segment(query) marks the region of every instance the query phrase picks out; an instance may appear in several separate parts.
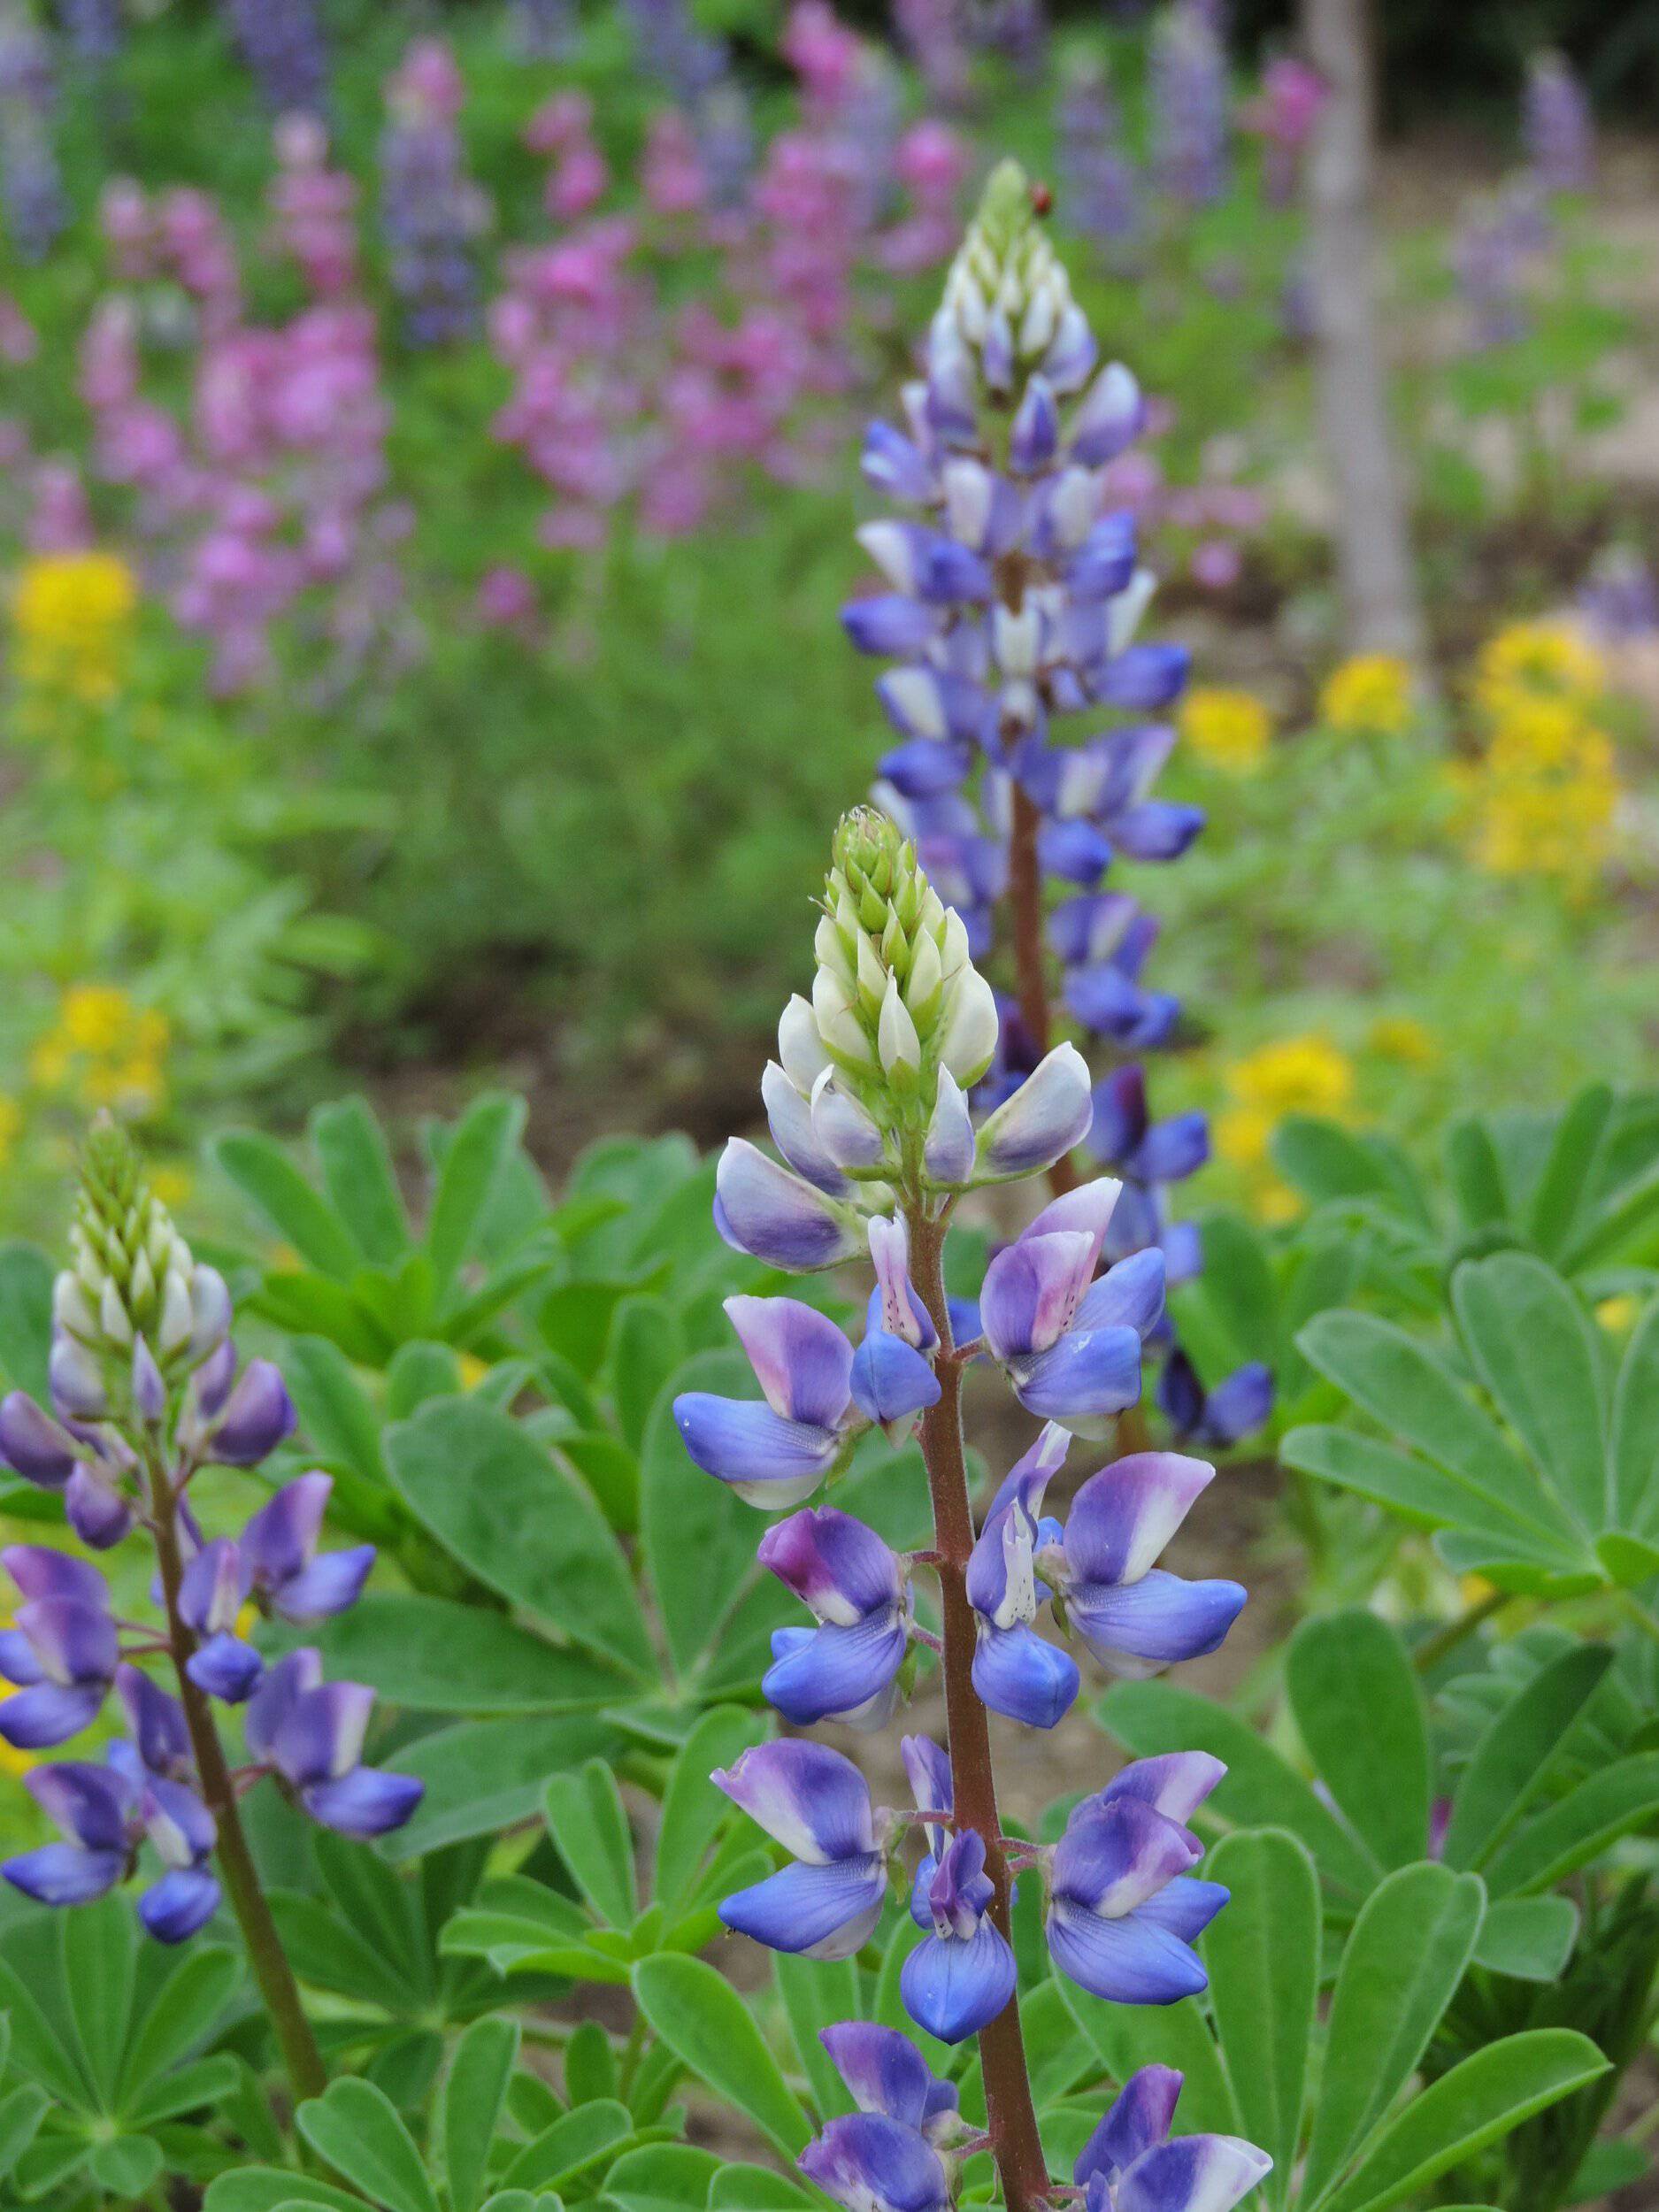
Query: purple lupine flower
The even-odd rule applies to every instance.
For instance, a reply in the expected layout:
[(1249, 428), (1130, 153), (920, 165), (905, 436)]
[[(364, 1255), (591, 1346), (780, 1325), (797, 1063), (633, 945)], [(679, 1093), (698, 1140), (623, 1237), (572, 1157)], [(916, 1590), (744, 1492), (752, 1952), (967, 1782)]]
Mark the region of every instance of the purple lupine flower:
[(1285, 205), (1294, 197), (1302, 160), (1330, 90), (1318, 73), (1293, 55), (1277, 56), (1264, 70), (1258, 95), (1240, 112), (1242, 127), (1260, 137), (1263, 149), (1265, 185), (1270, 203)]
[(183, 1784), (148, 1771), (132, 1746), (118, 1742), (109, 1752), (106, 1764), (65, 1762), (36, 1768), (25, 1777), (25, 1786), (68, 1840), (45, 1846), (5, 1862), (0, 1871), (15, 1887), (39, 1902), (58, 1906), (88, 1902), (105, 1894), (130, 1873), (140, 1841), (150, 1841), (165, 1870), (138, 1900), (139, 1917), (150, 1935), (168, 1945), (185, 1940), (211, 1919), (220, 1901), (219, 1885), (206, 1865), (217, 1839), (216, 1825), (205, 1805)]
[(723, 1240), (731, 1247), (790, 1272), (813, 1271), (836, 1265), (857, 1255), (864, 1243), (861, 1223), (851, 1204), (831, 1198), (813, 1182), (772, 1161), (746, 1140), (730, 1139), (717, 1167), (715, 1225)]
[(1247, 1600), (1244, 1587), (1227, 1579), (1189, 1582), (1154, 1565), (1194, 1502), (1214, 1478), (1212, 1465), (1171, 1452), (1145, 1452), (1121, 1458), (1088, 1478), (1072, 1501), (1062, 1538), (1039, 1550), (1037, 1566), (1064, 1597), (1066, 1617), (1100, 1663), (1114, 1674), (1140, 1679), (1169, 1664), (1208, 1653), (1218, 1647)]
[(1135, 238), (1142, 220), (1139, 177), (1123, 142), (1121, 113), (1108, 73), (1094, 57), (1079, 58), (1066, 71), (1058, 102), (1058, 166), (1069, 225), (1085, 236), (1112, 247)]
[(77, 1455), (75, 1438), (42, 1409), (26, 1393), (14, 1389), (0, 1403), (0, 1463), (24, 1479), (48, 1489), (61, 1490), (74, 1470)]
[(1598, 641), (1615, 647), (1650, 636), (1659, 626), (1659, 593), (1651, 570), (1633, 544), (1609, 545), (1597, 556), (1577, 598), (1578, 614)]
[(946, 1846), (928, 1885), (927, 1897), (932, 1931), (905, 1960), (901, 1974), (901, 1995), (910, 2016), (941, 2040), (954, 2045), (976, 2033), (1001, 2013), (1014, 1995), (1018, 1974), (1011, 1947), (987, 1915), (995, 1890), (984, 1870), (986, 1853), (983, 1839), (972, 1830), (963, 1830)]
[(180, 1617), (201, 1640), (187, 1663), (186, 1671), (199, 1688), (227, 1703), (243, 1703), (259, 1680), (264, 1663), (259, 1653), (235, 1633), (238, 1615), (250, 1590), (250, 1573), (236, 1542), (221, 1537), (202, 1546), (186, 1565), (180, 1585), (178, 1605)]
[(1154, 176), (1160, 190), (1178, 202), (1194, 207), (1221, 199), (1227, 188), (1229, 159), (1228, 85), (1225, 50), (1208, 11), (1192, 0), (1175, 0), (1160, 13), (1153, 29), (1148, 67)]
[(797, 2162), (802, 2171), (832, 2200), (853, 2212), (949, 2212), (950, 2187), (946, 2168), (937, 2151), (920, 2132), (881, 2114), (861, 2113), (831, 2119), (802, 2153)]
[(248, 1747), (257, 1762), (279, 1776), (313, 1819), (346, 1835), (372, 1839), (409, 1820), (424, 1793), (424, 1784), (414, 1778), (364, 1766), (359, 1757), (375, 1694), (366, 1686), (348, 1682), (323, 1682), (320, 1655), (312, 1647), (300, 1647), (267, 1670), (244, 1710)]
[(981, 1288), (979, 1306), (987, 1346), (1006, 1371), (1017, 1397), (1029, 1410), (1079, 1435), (1103, 1434), (1110, 1420), (1140, 1398), (1141, 1344), (1163, 1312), (1163, 1256), (1155, 1250), (1138, 1253), (1112, 1268), (1097, 1283), (1093, 1279), (1120, 1186), (1102, 1177), (1050, 1202), (1013, 1243), (993, 1257)]
[(1588, 98), (1565, 56), (1556, 50), (1536, 53), (1529, 62), (1524, 104), (1523, 132), (1530, 168), (1546, 193), (1579, 193), (1589, 189), (1594, 179), (1594, 125)]
[(976, 1180), (1015, 1179), (1042, 1172), (1066, 1156), (1088, 1134), (1093, 1117), (1088, 1066), (1074, 1046), (1064, 1042), (1048, 1054), (1028, 1077), (995, 1109), (979, 1131)]
[(945, 1821), (927, 1819), (930, 1813), (949, 1816), (954, 1810), (954, 1785), (947, 1753), (929, 1737), (917, 1735), (901, 1739), (901, 1753), (917, 1811), (921, 1817), (925, 1850), (913, 1883), (910, 1902), (911, 1917), (924, 1931), (932, 1924), (926, 1893), (950, 1837), (950, 1829)]
[(13, 1545), (0, 1552), (0, 1558), (24, 1601), (16, 1615), (16, 1627), (0, 1633), (0, 1673), (18, 1688), (0, 1702), (0, 1735), (16, 1749), (34, 1750), (53, 1747), (81, 1732), (96, 1719), (114, 1681), (119, 1656), (118, 1632), (109, 1609), (109, 1591), (102, 1573), (89, 1563), (42, 1547)]
[(1228, 2212), (1271, 2170), (1272, 2159), (1242, 2139), (1198, 2134), (1170, 2141), (1170, 2130), (1184, 2080), (1179, 2071), (1155, 2064), (1132, 2075), (1075, 2162), (1073, 2179), (1084, 2194), (1084, 2212)]
[(867, 1941), (879, 1917), (887, 1887), (887, 1854), (894, 1816), (873, 1809), (867, 1786), (853, 1763), (824, 1745), (788, 1739), (746, 1751), (732, 1769), (713, 1773), (714, 1785), (795, 1855), (795, 1863), (722, 1901), (718, 1915), (725, 1924), (773, 1949), (826, 1960), (850, 1957)]
[(78, 60), (93, 69), (104, 69), (117, 58), (123, 47), (125, 34), (121, 0), (61, 0), (59, 12), (67, 42)]
[(1177, 1348), (1166, 1363), (1159, 1379), (1158, 1400), (1179, 1440), (1201, 1442), (1213, 1449), (1227, 1449), (1265, 1424), (1272, 1410), (1274, 1393), (1271, 1371), (1261, 1362), (1246, 1363), (1207, 1393), (1189, 1359)]
[(1154, 1245), (1164, 1253), (1166, 1287), (1173, 1289), (1202, 1271), (1202, 1254), (1195, 1228), (1171, 1219), (1165, 1194), (1168, 1186), (1194, 1172), (1210, 1156), (1208, 1118), (1196, 1110), (1155, 1122), (1148, 1113), (1144, 1069), (1133, 1062), (1115, 1069), (1095, 1085), (1093, 1094), (1094, 1118), (1087, 1141), (1092, 1155), (1124, 1184), (1105, 1239), (1105, 1257), (1112, 1262)]
[(321, 115), (327, 100), (327, 55), (317, 0), (227, 0), (234, 38), (271, 112), (277, 116), (302, 112)]
[(250, 1519), (237, 1542), (252, 1595), (275, 1617), (302, 1626), (330, 1617), (355, 1604), (376, 1556), (374, 1546), (364, 1545), (318, 1555), (317, 1544), (326, 1508), (333, 1488), (333, 1477), (313, 1471), (287, 1484)]
[(579, 34), (575, 0), (515, 0), (515, 35), (519, 50), (526, 58), (541, 61), (567, 62), (577, 47)]
[(116, 1671), (115, 1687), (126, 1712), (128, 1729), (141, 1762), (148, 1771), (171, 1780), (188, 1779), (193, 1770), (194, 1756), (182, 1705), (135, 1667), (124, 1662)]
[(863, 2021), (849, 2021), (821, 2029), (818, 2038), (861, 2112), (880, 2114), (938, 2142), (948, 2142), (960, 2131), (959, 2096), (956, 2084), (935, 2078), (910, 2039), (899, 2031)]
[(758, 1548), (757, 1560), (808, 1606), (820, 1624), (818, 1629), (780, 1628), (772, 1636), (773, 1663), (762, 1680), (762, 1692), (792, 1724), (804, 1727), (829, 1718), (869, 1730), (886, 1724), (898, 1701), (898, 1674), (908, 1647), (911, 1613), (905, 1564), (873, 1531), (846, 1513), (826, 1507), (803, 1509), (768, 1529)]
[(1549, 242), (1551, 226), (1536, 180), (1523, 176), (1496, 194), (1474, 199), (1466, 210), (1452, 243), (1449, 259), (1470, 317), (1469, 345), (1476, 351), (1517, 342), (1530, 326), (1525, 286), (1528, 266)]
[(385, 87), (389, 118), (380, 142), (382, 227), (388, 242), (391, 283), (403, 304), (405, 335), (417, 347), (444, 343), (468, 333), (476, 320), (478, 280), (472, 245), (488, 220), (488, 202), (466, 173), (457, 119), (465, 94), (450, 48), (440, 38), (421, 38), (412, 42)]
[(1049, 916), (1049, 941), (1064, 964), (1063, 995), (1067, 1009), (1084, 1025), (1123, 1049), (1154, 1049), (1169, 1037), (1179, 1015), (1179, 1002), (1169, 995), (1143, 988), (1140, 977), (1157, 936), (1157, 922), (1123, 893), (1087, 892), (1062, 902)]
[(69, 212), (52, 132), (58, 96), (50, 39), (19, 0), (6, 0), (0, 11), (0, 196), (11, 242), (20, 258), (30, 263), (43, 260), (67, 222)]
[(1225, 1887), (1191, 1876), (1203, 1847), (1184, 1824), (1225, 1770), (1204, 1754), (1176, 1754), (1130, 1765), (1103, 1791), (1074, 1807), (1061, 1841), (1047, 1856), (1050, 1901), (1046, 1929), (1052, 1956), (1062, 1971), (1094, 1994), (1118, 2003), (1170, 2003), (1204, 1989), (1208, 1977), (1190, 1946), (1228, 1899)]
[(1034, 1727), (1053, 1728), (1070, 1709), (1080, 1686), (1079, 1671), (1069, 1654), (1039, 1637), (1033, 1624), (1050, 1593), (1038, 1585), (1033, 1563), (1039, 1550), (1059, 1536), (1058, 1524), (1040, 1519), (1043, 1492), (1064, 1460), (1071, 1439), (1064, 1427), (1051, 1422), (1002, 1485), (971, 1555), (966, 1578), (967, 1593), (975, 1615), (977, 1636), (972, 1669), (973, 1687), (987, 1706)]
[(298, 1417), (280, 1371), (269, 1361), (258, 1359), (250, 1361), (217, 1408), (207, 1404), (219, 1378), (207, 1381), (205, 1366), (197, 1375), (204, 1381), (203, 1409), (208, 1416), (205, 1454), (217, 1463), (240, 1468), (256, 1466), (293, 1432)]

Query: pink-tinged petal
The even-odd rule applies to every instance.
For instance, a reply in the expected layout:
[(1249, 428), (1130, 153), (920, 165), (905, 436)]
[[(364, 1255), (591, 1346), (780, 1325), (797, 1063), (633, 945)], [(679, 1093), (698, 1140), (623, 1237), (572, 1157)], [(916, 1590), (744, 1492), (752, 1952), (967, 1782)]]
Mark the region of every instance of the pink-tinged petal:
[(1072, 1440), (1070, 1432), (1056, 1423), (1048, 1423), (1001, 1484), (986, 1517), (987, 1523), (1006, 1507), (1020, 1500), (1033, 1518), (1040, 1514), (1047, 1486), (1064, 1464)]
[(980, 1315), (986, 1336), (999, 1360), (1023, 1360), (1049, 1349), (1065, 1331), (1093, 1272), (1096, 1253), (1087, 1234), (1066, 1233), (1025, 1237), (995, 1255), (987, 1269), (980, 1295)]
[(800, 1511), (766, 1529), (757, 1552), (759, 1563), (775, 1575), (825, 1623), (851, 1627), (872, 1613), (901, 1602), (904, 1578), (896, 1555), (877, 1533), (857, 1519), (831, 1506)]
[(799, 2168), (818, 2188), (848, 2212), (947, 2212), (950, 2199), (949, 2182), (942, 2161), (920, 2132), (883, 2114), (863, 2112), (832, 2119), (799, 2156)]
[(1073, 2179), (1081, 2187), (1098, 2174), (1110, 2183), (1139, 2157), (1168, 2138), (1184, 2078), (1179, 2070), (1154, 2064), (1139, 2070), (1127, 2082), (1088, 2140), (1074, 2166)]
[(909, 1228), (901, 1217), (872, 1218), (868, 1229), (870, 1252), (876, 1276), (883, 1329), (924, 1352), (931, 1352), (938, 1343), (937, 1330), (915, 1289), (909, 1270)]
[(1012, 1179), (1045, 1170), (1074, 1148), (1088, 1133), (1094, 1112), (1088, 1068), (1075, 1047), (1068, 1042), (1055, 1048), (1027, 1079), (987, 1119), (979, 1132), (977, 1159), (979, 1176), (990, 1179)]
[(1187, 1874), (1202, 1855), (1201, 1847), (1183, 1827), (1134, 1799), (1087, 1800), (1073, 1810), (1051, 1863), (1051, 1885), (1054, 1896), (1111, 1917), (1123, 1916), (1178, 1876)]
[(926, 2131), (931, 2123), (958, 2110), (958, 2093), (955, 2084), (937, 2078), (910, 2039), (899, 2031), (861, 2021), (849, 2021), (821, 2029), (818, 2038), (861, 2112), (881, 2114), (918, 2131)]
[(817, 1488), (839, 1455), (842, 1440), (835, 1432), (785, 1419), (757, 1402), (728, 1400), (708, 1393), (681, 1394), (674, 1402), (674, 1418), (689, 1455), (704, 1471), (730, 1485), (739, 1497), (762, 1509), (778, 1509), (798, 1504)]
[(827, 1863), (800, 1862), (722, 1901), (718, 1909), (724, 1924), (774, 1950), (824, 1960), (838, 1960), (854, 1955), (870, 1936), (879, 1920), (886, 1893), (886, 1862), (872, 1853)]
[(868, 1785), (852, 1762), (826, 1745), (786, 1739), (747, 1750), (730, 1770), (717, 1770), (710, 1778), (724, 1793), (795, 1856), (811, 1864), (826, 1864), (870, 1855), (878, 1848)]
[(848, 1411), (853, 1347), (840, 1328), (817, 1310), (794, 1299), (739, 1295), (726, 1299), (724, 1308), (773, 1412), (787, 1420), (826, 1430), (835, 1429)]
[(1214, 1477), (1210, 1463), (1174, 1453), (1147, 1452), (1129, 1455), (1093, 1474), (1079, 1488), (1067, 1520), (1063, 1555), (1068, 1585), (1116, 1585), (1140, 1580), (1153, 1565), (1181, 1525), (1191, 1506)]
[(1097, 1178), (1048, 1202), (1023, 1233), (1021, 1240), (1061, 1233), (1084, 1233), (1093, 1243), (1089, 1275), (1098, 1263), (1107, 1229), (1122, 1188), (1121, 1181), (1114, 1177)]
[(1102, 1800), (1125, 1796), (1138, 1798), (1169, 1818), (1185, 1824), (1220, 1783), (1227, 1770), (1224, 1763), (1203, 1751), (1186, 1751), (1158, 1755), (1130, 1763), (1100, 1793)]
[(856, 1213), (765, 1156), (746, 1140), (729, 1140), (717, 1171), (716, 1227), (733, 1247), (787, 1271), (810, 1271), (833, 1266), (856, 1256), (863, 1247), (862, 1229)]
[(1116, 2212), (1231, 2212), (1273, 2167), (1271, 2156), (1241, 2139), (1217, 2136), (1184, 2137), (1151, 2149), (1124, 2175), (1115, 2195)]
[(1114, 2003), (1169, 2005), (1207, 1987), (1207, 1974), (1189, 1946), (1137, 1915), (1110, 1919), (1063, 1900), (1055, 1901), (1046, 1928), (1051, 1954), (1060, 1970), (1092, 1993)]
[(1120, 1676), (1139, 1679), (1165, 1666), (1213, 1652), (1224, 1640), (1248, 1598), (1244, 1587), (1229, 1580), (1188, 1581), (1156, 1568), (1135, 1582), (1117, 1587), (1094, 1584), (1079, 1585), (1068, 1593), (1067, 1617), (1102, 1664)]

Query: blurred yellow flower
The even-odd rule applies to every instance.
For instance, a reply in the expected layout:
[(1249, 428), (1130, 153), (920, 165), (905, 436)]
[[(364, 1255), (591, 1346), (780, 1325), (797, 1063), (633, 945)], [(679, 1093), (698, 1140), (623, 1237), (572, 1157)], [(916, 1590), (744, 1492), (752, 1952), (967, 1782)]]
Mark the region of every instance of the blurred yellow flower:
[(149, 1180), (155, 1197), (172, 1212), (175, 1212), (188, 1202), (194, 1189), (193, 1177), (187, 1169), (175, 1164), (159, 1164), (150, 1167)]
[(1640, 1301), (1632, 1294), (1616, 1294), (1599, 1302), (1594, 1310), (1596, 1320), (1609, 1333), (1619, 1335), (1627, 1332), (1633, 1323), (1640, 1310)]
[(1231, 774), (1248, 774), (1259, 768), (1267, 757), (1272, 729), (1271, 718), (1266, 705), (1253, 694), (1239, 689), (1215, 687), (1196, 688), (1187, 695), (1179, 718), (1180, 733), (1202, 760)]
[(1213, 1128), (1217, 1155), (1250, 1177), (1256, 1210), (1267, 1220), (1283, 1220), (1297, 1211), (1299, 1201), (1269, 1169), (1269, 1142), (1279, 1120), (1294, 1112), (1340, 1119), (1351, 1110), (1355, 1088), (1353, 1064), (1331, 1040), (1315, 1033), (1265, 1045), (1227, 1069), (1225, 1079), (1232, 1102), (1215, 1116)]
[(138, 1007), (124, 989), (113, 985), (79, 984), (65, 990), (55, 1025), (35, 1044), (29, 1064), (32, 1080), (42, 1090), (69, 1092), (82, 1104), (110, 1107), (138, 1117), (155, 1111), (165, 1095), (165, 1060), (170, 1033), (166, 1018), (156, 1010)]
[(1479, 864), (1497, 874), (1547, 873), (1570, 878), (1588, 876), (1609, 856), (1620, 790), (1611, 744), (1604, 733), (1582, 718), (1564, 726), (1557, 717), (1531, 714), (1523, 720), (1503, 723), (1495, 730), (1484, 762), (1472, 780), (1473, 821), (1472, 852)]
[(1502, 713), (1517, 696), (1552, 695), (1584, 701), (1596, 697), (1607, 687), (1607, 671), (1601, 657), (1586, 639), (1563, 623), (1517, 622), (1498, 631), (1481, 650), (1476, 670), (1476, 698), (1490, 713)]
[(1319, 692), (1318, 718), (1332, 729), (1345, 734), (1374, 733), (1391, 736), (1402, 733), (1413, 720), (1414, 690), (1411, 670), (1405, 661), (1386, 654), (1368, 654), (1348, 658), (1333, 671)]
[(1437, 1058), (1439, 1048), (1433, 1036), (1423, 1023), (1409, 1016), (1379, 1017), (1371, 1025), (1366, 1040), (1371, 1049), (1384, 1057), (1409, 1064), (1426, 1064)]
[(4, 1164), (12, 1152), (24, 1125), (23, 1110), (16, 1099), (8, 1094), (0, 1094), (0, 1164)]
[(25, 684), (65, 693), (92, 703), (110, 698), (117, 689), (138, 595), (134, 572), (119, 556), (96, 550), (37, 555), (24, 562), (13, 595), (12, 614), (18, 638), (18, 668)]

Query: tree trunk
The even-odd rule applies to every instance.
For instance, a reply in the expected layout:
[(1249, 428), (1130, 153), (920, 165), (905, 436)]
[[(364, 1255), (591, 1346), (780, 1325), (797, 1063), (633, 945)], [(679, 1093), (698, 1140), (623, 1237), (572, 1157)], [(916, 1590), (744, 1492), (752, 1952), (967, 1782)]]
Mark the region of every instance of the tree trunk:
[(1348, 650), (1395, 653), (1417, 663), (1422, 656), (1424, 636), (1400, 475), (1387, 408), (1386, 372), (1376, 291), (1376, 253), (1372, 227), (1374, 186), (1374, 100), (1369, 0), (1300, 0), (1302, 30), (1308, 58), (1325, 81), (1329, 93), (1316, 128), (1307, 173), (1313, 315), (1317, 339), (1321, 428), (1334, 502), (1333, 533)]

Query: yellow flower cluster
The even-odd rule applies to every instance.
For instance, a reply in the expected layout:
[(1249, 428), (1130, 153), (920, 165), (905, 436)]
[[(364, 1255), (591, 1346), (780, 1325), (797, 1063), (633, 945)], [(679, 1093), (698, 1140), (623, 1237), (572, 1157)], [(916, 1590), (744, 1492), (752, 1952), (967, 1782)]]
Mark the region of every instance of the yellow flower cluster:
[(1187, 695), (1179, 717), (1180, 734), (1203, 762), (1233, 775), (1254, 773), (1266, 760), (1272, 732), (1271, 718), (1265, 704), (1253, 694), (1240, 689), (1215, 687), (1195, 688)]
[(1371, 1024), (1366, 1041), (1369, 1048), (1381, 1057), (1404, 1064), (1426, 1065), (1438, 1057), (1438, 1048), (1432, 1034), (1423, 1023), (1409, 1016), (1380, 1016)]
[(1214, 1118), (1214, 1138), (1218, 1156), (1249, 1176), (1258, 1210), (1269, 1220), (1284, 1219), (1295, 1210), (1297, 1200), (1269, 1167), (1269, 1143), (1275, 1126), (1286, 1115), (1302, 1112), (1340, 1120), (1352, 1110), (1356, 1076), (1351, 1060), (1327, 1037), (1311, 1033), (1264, 1045), (1228, 1069), (1225, 1081), (1232, 1102)]
[(139, 1117), (154, 1111), (165, 1096), (165, 1058), (170, 1036), (168, 1021), (158, 1010), (138, 1007), (126, 991), (113, 985), (78, 984), (65, 991), (53, 1027), (37, 1041), (30, 1059), (31, 1078), (43, 1090), (73, 1093), (83, 1104), (110, 1108)]
[(1398, 736), (1410, 725), (1414, 712), (1414, 686), (1409, 665), (1396, 657), (1379, 653), (1356, 656), (1340, 664), (1321, 688), (1318, 703), (1319, 719), (1329, 727), (1344, 735), (1375, 734)]
[(119, 557), (96, 550), (37, 555), (24, 564), (13, 595), (12, 611), (18, 642), (18, 671), (25, 685), (94, 703), (108, 700), (117, 690), (125, 663), (137, 593), (134, 572)]
[(24, 1125), (23, 1110), (17, 1100), (9, 1094), (0, 1094), (0, 1165), (4, 1165), (14, 1150)]
[(1510, 626), (1489, 641), (1478, 663), (1473, 694), (1487, 730), (1486, 749), (1479, 763), (1459, 775), (1470, 808), (1472, 853), (1479, 864), (1496, 874), (1544, 873), (1578, 879), (1592, 873), (1609, 852), (1619, 789), (1613, 746), (1594, 715), (1606, 680), (1604, 665), (1593, 648), (1571, 630), (1558, 625), (1527, 623)]

